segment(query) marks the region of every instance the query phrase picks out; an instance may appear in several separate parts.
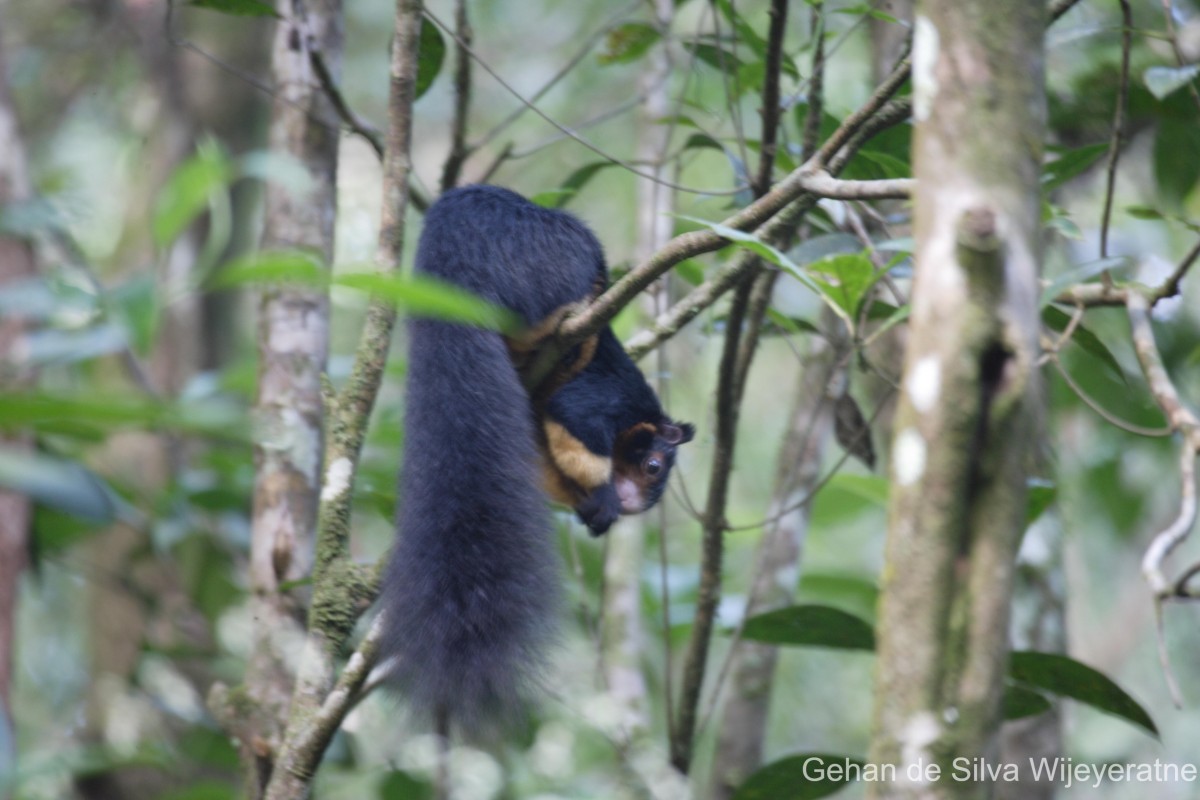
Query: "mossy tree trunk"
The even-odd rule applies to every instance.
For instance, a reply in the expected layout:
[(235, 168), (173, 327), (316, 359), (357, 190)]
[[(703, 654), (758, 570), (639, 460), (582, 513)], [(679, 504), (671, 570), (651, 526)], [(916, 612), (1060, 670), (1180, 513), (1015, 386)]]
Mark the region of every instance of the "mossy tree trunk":
[(987, 796), (987, 781), (959, 780), (955, 759), (995, 759), (1008, 640), (1014, 558), (1026, 515), (1026, 481), (1036, 417), (1032, 389), (1038, 330), (1040, 175), (1044, 121), (1043, 53), (1044, 7), (1040, 0), (1000, 4), (979, 0), (928, 0), (917, 4), (913, 55), (916, 272), (913, 290), (911, 326), (892, 451), (892, 487), (881, 608), (872, 763), (889, 766), (883, 780), (870, 784), (870, 797), (927, 798)]

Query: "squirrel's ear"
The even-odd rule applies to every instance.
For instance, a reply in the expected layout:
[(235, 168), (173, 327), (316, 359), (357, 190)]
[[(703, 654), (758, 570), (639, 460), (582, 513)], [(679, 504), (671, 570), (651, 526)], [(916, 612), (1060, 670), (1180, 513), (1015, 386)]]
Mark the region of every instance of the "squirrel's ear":
[(695, 432), (694, 426), (689, 423), (675, 423), (665, 419), (659, 426), (659, 435), (669, 444), (674, 445), (678, 445), (686, 443), (692, 440)]

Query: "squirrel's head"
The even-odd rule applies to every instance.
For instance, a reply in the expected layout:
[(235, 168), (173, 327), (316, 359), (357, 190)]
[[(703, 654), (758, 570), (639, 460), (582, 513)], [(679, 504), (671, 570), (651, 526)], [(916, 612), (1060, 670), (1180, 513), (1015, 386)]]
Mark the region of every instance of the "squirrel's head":
[(678, 423), (664, 417), (656, 423), (648, 422), (640, 423), (622, 432), (617, 438), (613, 459), (614, 483), (621, 502), (622, 514), (636, 514), (653, 507), (662, 496), (675, 460), (677, 447), (692, 440), (695, 433), (694, 426), (688, 423)]

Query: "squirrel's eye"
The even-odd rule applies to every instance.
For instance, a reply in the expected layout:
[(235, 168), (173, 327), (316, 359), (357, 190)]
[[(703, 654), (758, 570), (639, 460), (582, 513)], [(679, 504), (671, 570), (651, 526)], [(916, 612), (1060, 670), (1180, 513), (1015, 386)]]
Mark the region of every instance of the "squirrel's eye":
[(663, 466), (662, 460), (656, 457), (651, 457), (646, 460), (644, 464), (644, 471), (651, 477), (655, 477), (662, 472)]

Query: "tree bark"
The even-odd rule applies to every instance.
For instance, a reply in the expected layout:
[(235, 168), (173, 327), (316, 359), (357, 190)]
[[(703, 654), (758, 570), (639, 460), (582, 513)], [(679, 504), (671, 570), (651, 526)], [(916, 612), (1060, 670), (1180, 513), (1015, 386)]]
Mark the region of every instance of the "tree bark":
[[(250, 580), (255, 627), (253, 650), (246, 677), (246, 690), (257, 711), (245, 729), (238, 731), (249, 796), (258, 796), (269, 778), (273, 752), (279, 744), (293, 686), (296, 655), (302, 638), (298, 598), (280, 589), (281, 584), (307, 576), (312, 564), (322, 456), (322, 379), (328, 350), (328, 297), (324, 291), (286, 287), (264, 290), (259, 304), (259, 388), (255, 406), (257, 429), (255, 455), (257, 470), (253, 496)], [(275, 94), (269, 133), (269, 148), (294, 158), (309, 175), (310, 189), (299, 193), (272, 182), (267, 186), (263, 249), (307, 250), (328, 266), (332, 262), (339, 130), (337, 118), (316, 77), (311, 60), (317, 54), (336, 78), (340, 73), (343, 33), (341, 0), (280, 0), (271, 61)]]
[(1040, 255), (1040, 170), (1044, 123), (1043, 48), (1045, 9), (1041, 0), (999, 4), (978, 0), (927, 0), (917, 6), (913, 55), (916, 263), (910, 333), (892, 451), (892, 484), (880, 617), (875, 721), (870, 755), (885, 779), (868, 785), (869, 798), (983, 797), (992, 792), (989, 783), (952, 779), (955, 758), (996, 758), (1015, 552), (1025, 519), (1029, 442), (1034, 432), (1038, 278)]

